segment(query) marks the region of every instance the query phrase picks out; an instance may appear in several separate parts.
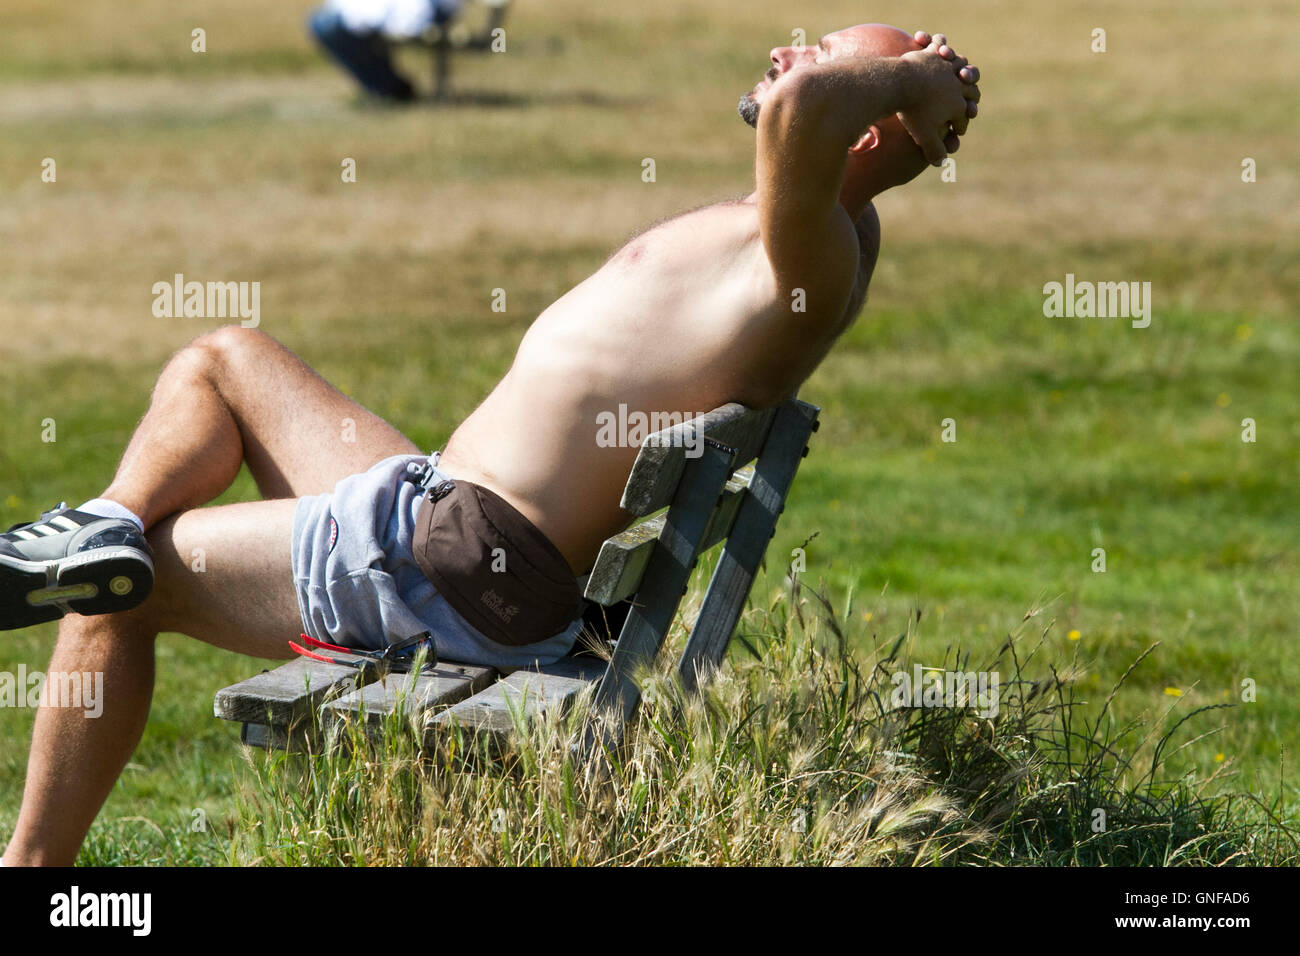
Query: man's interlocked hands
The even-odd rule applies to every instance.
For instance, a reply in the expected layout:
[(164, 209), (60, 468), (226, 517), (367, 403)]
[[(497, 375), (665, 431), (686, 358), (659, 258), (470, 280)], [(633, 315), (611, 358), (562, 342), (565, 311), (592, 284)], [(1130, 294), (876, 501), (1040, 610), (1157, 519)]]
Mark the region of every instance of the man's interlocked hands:
[(940, 165), (949, 153), (956, 152), (970, 122), (978, 114), (979, 88), (979, 70), (951, 48), (943, 34), (932, 35), (918, 30), (913, 39), (925, 49), (907, 53), (900, 58), (911, 65), (914, 79), (907, 87), (911, 92), (909, 105), (897, 113), (898, 119), (932, 165)]

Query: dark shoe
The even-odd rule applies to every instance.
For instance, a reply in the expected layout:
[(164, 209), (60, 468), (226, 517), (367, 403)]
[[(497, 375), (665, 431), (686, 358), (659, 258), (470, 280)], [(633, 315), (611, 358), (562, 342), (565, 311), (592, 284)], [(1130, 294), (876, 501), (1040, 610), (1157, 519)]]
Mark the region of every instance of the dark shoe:
[(57, 619), (71, 612), (88, 615), (125, 611), (140, 605), (152, 590), (154, 578), (152, 551), (142, 532), (130, 521), (86, 514), (62, 505), (43, 514), (38, 522), (16, 525), (0, 537), (0, 630), (15, 629)]

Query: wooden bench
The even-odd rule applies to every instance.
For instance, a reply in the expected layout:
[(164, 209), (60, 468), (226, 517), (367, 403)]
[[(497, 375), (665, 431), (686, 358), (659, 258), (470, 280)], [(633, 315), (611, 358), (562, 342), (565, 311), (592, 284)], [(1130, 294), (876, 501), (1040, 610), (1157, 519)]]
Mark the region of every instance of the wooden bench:
[[(441, 26), (433, 25), (421, 35), (404, 42), (429, 49), (432, 55), (433, 69), (433, 97), (437, 100), (445, 100), (450, 92), (450, 71), (452, 54), (457, 51), (491, 52), (497, 29), (503, 29), (512, 0), (477, 0), (466, 4), (455, 18)], [(475, 6), (485, 9), (471, 13), (470, 8)], [(477, 25), (471, 26), (468, 20), (477, 20)]]
[(242, 722), (242, 742), (263, 747), (299, 750), (317, 730), (353, 719), (375, 724), (395, 713), (418, 720), (427, 747), (454, 726), (499, 743), (510, 735), (516, 714), (527, 720), (557, 708), (562, 712), (580, 691), (595, 683), (593, 716), (585, 742), (588, 749), (615, 744), (640, 700), (638, 673), (657, 657), (701, 552), (724, 543), (698, 615), (676, 668), (685, 686), (693, 691), (720, 665), (817, 420), (819, 408), (793, 398), (778, 407), (757, 412), (734, 403), (647, 437), (636, 459), (622, 496), (622, 507), (641, 521), (605, 541), (583, 587), (589, 611), (624, 618), (608, 658), (577, 652), (551, 665), (498, 672), (492, 668), (444, 661), (421, 673), (391, 674), (381, 682), (372, 668), (360, 669), (301, 658), (217, 692), (214, 707), (216, 717)]

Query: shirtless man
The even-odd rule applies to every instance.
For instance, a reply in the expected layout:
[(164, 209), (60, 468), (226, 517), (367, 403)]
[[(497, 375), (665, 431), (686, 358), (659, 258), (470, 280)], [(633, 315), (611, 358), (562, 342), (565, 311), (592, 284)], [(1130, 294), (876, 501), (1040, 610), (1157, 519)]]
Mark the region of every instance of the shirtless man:
[[(3, 863), (69, 864), (142, 733), (150, 707), (156, 634), (177, 631), (226, 649), (263, 658), (291, 657), (286, 642), (302, 629), (331, 642), (360, 644), (432, 631), (441, 657), (514, 666), (561, 657), (575, 639), (573, 576), (588, 570), (602, 541), (628, 523), (619, 495), (638, 448), (602, 447), (596, 440), (598, 417), (624, 404), (642, 412), (703, 412), (730, 401), (763, 408), (793, 395), (861, 308), (878, 251), (879, 225), (870, 199), (944, 159), (977, 112), (978, 72), (936, 36), (869, 24), (830, 34), (813, 47), (773, 49), (769, 73), (740, 101), (740, 115), (757, 129), (757, 189), (752, 195), (685, 214), (636, 236), (591, 276), (543, 312), (528, 331), (506, 376), (437, 454), (426, 456), (393, 427), (339, 393), (285, 348), (261, 332), (234, 327), (206, 334), (176, 354), (165, 368), (113, 481), (102, 497), (0, 536), (0, 628), (20, 627), (63, 616), (49, 672), (103, 672), (103, 712), (94, 720), (69, 707), (41, 706), (35, 725), (22, 808)], [(450, 597), (477, 569), (454, 566), (467, 554), (483, 558), (494, 543), (507, 550), (514, 598), (537, 601), (515, 619), (551, 621), (526, 644)], [(205, 508), (234, 478), (246, 462), (265, 500)], [(355, 422), (355, 442), (339, 441), (341, 422)], [(805, 311), (791, 308), (801, 289)], [(203, 573), (191, 568), (201, 548)]]

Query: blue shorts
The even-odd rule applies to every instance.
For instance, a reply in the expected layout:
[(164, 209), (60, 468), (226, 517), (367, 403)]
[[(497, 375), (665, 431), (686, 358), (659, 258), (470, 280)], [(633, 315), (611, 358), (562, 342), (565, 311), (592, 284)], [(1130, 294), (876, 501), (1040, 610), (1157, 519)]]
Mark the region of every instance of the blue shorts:
[(299, 498), (294, 519), (292, 551), (293, 573), (305, 634), (328, 643), (379, 650), (388, 644), (427, 631), (433, 635), (439, 659), (503, 668), (515, 668), (550, 663), (569, 653), (581, 628), (581, 618), (553, 637), (520, 647), (495, 643), (463, 620), (419, 569), (412, 552), (412, 535), (421, 493), (419, 486), (405, 478), (408, 462), (429, 463), (436, 467), (439, 454), (430, 455), (398, 455), (379, 462), (367, 471), (339, 480), (332, 493)]

